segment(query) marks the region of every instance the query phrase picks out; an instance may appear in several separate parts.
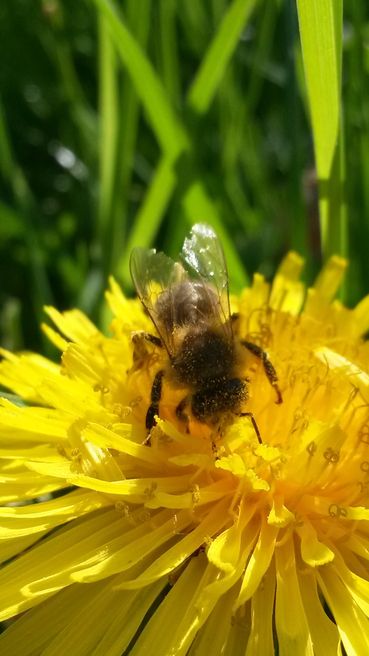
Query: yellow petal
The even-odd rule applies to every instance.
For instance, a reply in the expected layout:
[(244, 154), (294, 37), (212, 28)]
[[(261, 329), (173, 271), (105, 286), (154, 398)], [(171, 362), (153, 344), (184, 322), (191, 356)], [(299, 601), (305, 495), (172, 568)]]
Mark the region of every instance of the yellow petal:
[(44, 443), (47, 442), (55, 442), (59, 443), (67, 439), (67, 431), (71, 421), (63, 414), (54, 409), (34, 407), (20, 407), (10, 402), (6, 399), (0, 399), (0, 434), (2, 441), (9, 437), (14, 445), (15, 437), (19, 443), (28, 440)]
[(247, 527), (255, 512), (256, 506), (251, 504), (246, 508), (242, 509), (241, 513), (232, 526), (221, 533), (210, 543), (207, 554), (209, 562), (213, 563), (218, 569), (227, 573), (231, 573), (235, 571), (240, 558), (240, 553), (244, 531), (247, 531)]
[(267, 520), (270, 525), (278, 528), (282, 528), (289, 525), (295, 521), (295, 515), (284, 505), (280, 499), (276, 498), (273, 501), (272, 507), (269, 513)]
[(48, 325), (42, 322), (41, 328), (44, 333), (51, 343), (57, 348), (62, 351), (66, 349), (68, 345), (68, 341), (63, 338), (60, 333), (56, 331)]
[(211, 613), (205, 624), (198, 633), (191, 647), (190, 654), (196, 654), (196, 656), (209, 656), (209, 654), (236, 653), (224, 651), (225, 644), (226, 644), (229, 632), (233, 623), (232, 611), (232, 607), (236, 591), (232, 589), (221, 597)]
[(328, 546), (318, 540), (316, 532), (313, 527), (309, 522), (305, 521), (302, 526), (298, 527), (297, 531), (301, 539), (301, 555), (303, 560), (309, 565), (313, 567), (326, 564), (334, 559), (335, 554)]
[(117, 449), (119, 452), (127, 454), (145, 462), (153, 464), (158, 463), (158, 455), (154, 450), (142, 445), (136, 443), (128, 438), (132, 432), (132, 427), (128, 424), (124, 425), (120, 423), (119, 428), (120, 432), (124, 431), (127, 437), (117, 433), (112, 430), (91, 421), (82, 432), (82, 436), (93, 443), (102, 447), (110, 449)]
[(240, 580), (245, 567), (245, 565), (254, 547), (260, 528), (259, 523), (259, 519), (253, 517), (253, 520), (246, 526), (243, 537), (240, 550), (240, 556), (236, 565), (232, 570), (224, 572), (214, 582), (210, 583), (203, 589), (199, 595), (199, 602), (205, 611), (210, 607), (228, 590)]
[(353, 310), (354, 318), (353, 324), (355, 332), (355, 336), (359, 336), (363, 335), (368, 331), (369, 327), (369, 295), (361, 300)]
[(78, 310), (72, 310), (62, 313), (58, 312), (55, 308), (48, 306), (44, 307), (45, 312), (61, 332), (69, 339), (76, 342), (83, 341), (91, 337), (95, 337), (100, 334), (95, 325), (89, 320), (85, 314)]
[[(54, 638), (48, 645), (46, 652), (49, 656), (59, 656), (63, 654), (73, 654), (73, 656), (89, 656), (97, 649), (101, 648), (101, 641), (106, 641), (106, 634), (112, 623), (112, 617), (116, 621), (119, 616), (121, 620), (121, 633), (125, 634), (126, 642), (128, 637), (133, 638), (132, 631), (133, 627), (131, 622), (130, 633), (127, 629), (129, 625), (123, 630), (130, 607), (140, 594), (114, 589), (115, 578), (113, 577), (94, 589), (92, 594), (78, 607), (74, 606), (75, 611), (69, 622)], [(144, 594), (140, 593), (143, 601), (144, 601)], [(105, 656), (105, 651), (99, 652)], [(117, 637), (122, 638), (121, 634)]]
[(303, 654), (306, 656), (314, 656), (312, 641), (306, 616), (299, 588), (294, 551), (293, 540), (291, 539), (276, 549), (276, 570), (277, 582), (275, 616), (276, 626), (278, 635), (279, 653), (288, 655)]
[(213, 506), (213, 507), (203, 518), (199, 525), (194, 527), (188, 534), (184, 536), (173, 546), (169, 548), (152, 563), (143, 574), (133, 580), (122, 583), (122, 587), (129, 589), (133, 589), (150, 584), (171, 572), (193, 554), (213, 536), (220, 532), (228, 520), (225, 510), (229, 504), (228, 500), (222, 500)]
[(13, 539), (34, 534), (34, 533), (47, 531), (61, 524), (72, 520), (78, 517), (102, 507), (111, 503), (108, 499), (91, 492), (76, 490), (64, 496), (35, 504), (25, 506), (21, 506), (0, 508), (0, 540)]
[(321, 271), (314, 283), (314, 288), (319, 295), (327, 301), (330, 301), (335, 295), (340, 285), (347, 267), (347, 262), (344, 258), (337, 256), (332, 256)]
[(179, 512), (174, 520), (171, 512), (161, 511), (158, 515), (151, 517), (147, 522), (143, 522), (137, 527), (125, 533), (124, 542), (121, 537), (115, 543), (111, 544), (104, 557), (84, 568), (79, 568), (77, 572), (72, 575), (73, 580), (81, 582), (90, 582), (132, 569), (137, 563), (147, 562), (149, 556), (158, 553), (160, 548), (179, 534), (189, 530), (193, 522), (189, 512)]
[(337, 656), (340, 652), (340, 637), (335, 623), (329, 619), (318, 591), (315, 573), (311, 570), (306, 569), (299, 575), (299, 585), (302, 599), (311, 635), (314, 648), (314, 656)]
[[(336, 574), (344, 583), (359, 607), (368, 618), (369, 615), (369, 581), (365, 578), (359, 576), (354, 572), (350, 570), (341, 557), (337, 557), (334, 563), (331, 565)], [(365, 568), (365, 576), (367, 572)]]
[[(8, 473), (2, 473), (0, 476), (0, 503), (4, 504), (22, 501), (29, 499), (36, 499), (44, 495), (54, 491), (59, 490), (66, 486), (66, 482), (54, 479), (52, 476), (40, 475), (34, 472), (24, 471), (26, 472)], [(47, 471), (47, 465), (44, 470)]]
[(269, 525), (263, 521), (257, 543), (252, 553), (244, 574), (242, 580), (241, 588), (236, 603), (235, 608), (239, 607), (255, 594), (271, 562), (274, 553), (276, 538), (278, 534), (278, 528)]
[[(241, 607), (237, 612), (233, 614), (226, 643), (224, 647), (224, 654), (238, 656), (245, 656), (245, 647), (248, 643), (251, 629), (251, 605), (249, 601), (248, 603)], [(264, 618), (264, 629), (266, 632), (266, 618)]]
[(349, 537), (347, 541), (347, 546), (351, 551), (369, 561), (369, 539), (366, 537), (357, 533), (352, 533)]
[[(109, 607), (106, 612), (106, 616), (108, 619), (107, 625), (104, 626), (104, 631), (96, 648), (87, 655), (90, 656), (121, 656), (136, 634), (146, 615), (152, 606), (162, 593), (166, 585), (165, 580), (156, 583), (141, 590), (135, 591), (120, 591), (116, 598), (114, 611)], [(116, 588), (116, 582), (118, 577), (112, 581), (113, 588)], [(70, 649), (69, 653), (73, 653)]]
[[(105, 481), (92, 477), (81, 475), (74, 475), (69, 473), (68, 478), (69, 482), (81, 487), (109, 494), (129, 497), (130, 503), (144, 503), (154, 497), (157, 492), (180, 493), (185, 489), (190, 489), (192, 477), (188, 475), (158, 478), (143, 478), (115, 481)], [(47, 468), (39, 463), (30, 463), (31, 466), (37, 467), (37, 471), (43, 471)], [(51, 471), (57, 475), (56, 470), (52, 466)], [(61, 464), (60, 472), (65, 471)]]
[(27, 549), (36, 542), (47, 533), (47, 531), (38, 533), (25, 536), (27, 537), (12, 540), (0, 541), (0, 563), (4, 563), (11, 558), (20, 554)]
[(33, 548), (3, 567), (0, 573), (0, 620), (5, 619), (33, 606), (72, 582), (71, 572), (82, 568), (88, 558), (103, 559), (106, 555), (106, 545), (113, 539), (121, 535), (123, 530), (124, 524), (118, 513), (114, 510), (103, 509), (92, 514), (86, 518), (84, 517), (53, 533), (47, 538), (33, 546)]
[(153, 645), (156, 654), (172, 654), (178, 656), (185, 656), (193, 639), (201, 625), (205, 622), (206, 616), (201, 616), (201, 611), (196, 604), (196, 597), (199, 589), (209, 578), (206, 568), (206, 558), (201, 553), (198, 557), (192, 558), (156, 611), (149, 620), (144, 630), (140, 635), (131, 652), (132, 656), (141, 656), (152, 653)]
[(23, 615), (9, 626), (5, 632), (0, 635), (0, 653), (15, 656), (33, 656), (41, 653), (48, 644), (73, 618), (75, 614), (101, 586), (101, 582), (90, 586), (73, 585)]
[(300, 310), (303, 303), (305, 292), (303, 283), (298, 279), (300, 275), (304, 262), (302, 258), (295, 252), (290, 252), (282, 262), (275, 277), (273, 282), (269, 304), (271, 308), (284, 312), (289, 312), (293, 315), (297, 315)]
[(317, 572), (318, 581), (321, 588), (336, 622), (344, 648), (349, 656), (356, 656), (369, 653), (369, 620), (354, 600), (351, 593), (337, 575), (332, 564), (329, 564), (318, 569)]
[(46, 377), (51, 378), (59, 377), (60, 373), (60, 367), (56, 365), (46, 358), (36, 354), (23, 354), (19, 356), (14, 355), (4, 349), (0, 349), (0, 354), (5, 358), (0, 364), (0, 384), (12, 390), (24, 399), (38, 402), (42, 401), (38, 389), (39, 386)]
[(255, 593), (252, 597), (251, 608), (251, 615), (252, 621), (250, 635), (247, 644), (246, 656), (275, 656), (274, 641), (274, 630), (273, 621), (276, 583), (274, 563), (272, 564), (263, 578), (263, 584), (256, 589)]

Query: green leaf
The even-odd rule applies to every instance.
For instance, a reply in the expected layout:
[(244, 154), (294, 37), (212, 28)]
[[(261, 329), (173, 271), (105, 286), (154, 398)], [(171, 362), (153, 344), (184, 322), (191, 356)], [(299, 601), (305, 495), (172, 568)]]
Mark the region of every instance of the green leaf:
[[(118, 271), (124, 281), (128, 283), (128, 262), (131, 249), (136, 245), (150, 246), (164, 217), (165, 210), (176, 187), (178, 172), (174, 171), (179, 156), (187, 150), (190, 164), (190, 152), (191, 146), (195, 149), (197, 142), (191, 145), (191, 136), (176, 114), (157, 74), (137, 41), (129, 31), (109, 0), (93, 0), (108, 24), (121, 60), (128, 71), (141, 101), (146, 109), (150, 123), (162, 148), (162, 156), (141, 209), (136, 219), (124, 253), (118, 264)], [(188, 104), (192, 101), (191, 109), (204, 111), (211, 101), (233, 51), (244, 28), (245, 21), (255, 3), (255, 0), (235, 0), (227, 11), (218, 31), (209, 47), (204, 66), (201, 65), (188, 100)], [(208, 196), (205, 186), (192, 170), (192, 181), (183, 191), (184, 195), (182, 200), (189, 221), (206, 220), (216, 228), (222, 224), (215, 205)], [(225, 237), (226, 247), (232, 272), (236, 277), (236, 286), (247, 280), (244, 268), (231, 239)]]
[[(129, 205), (133, 174), (135, 154), (140, 148), (139, 141), (140, 136), (139, 123), (141, 112), (141, 106), (140, 99), (129, 75), (125, 71), (120, 98), (119, 117), (119, 142), (116, 183), (114, 197), (114, 204), (111, 222), (111, 265), (109, 273), (116, 271), (117, 264), (120, 260), (128, 229)], [(151, 0), (129, 0), (125, 5), (127, 20), (133, 33), (144, 51), (146, 47), (151, 23)]]
[(26, 226), (21, 213), (16, 212), (13, 208), (0, 201), (0, 238), (4, 244), (7, 239), (18, 238), (23, 236), (26, 230)]
[[(98, 211), (98, 230), (102, 252), (110, 253), (112, 240), (109, 234), (112, 223), (111, 217), (113, 206), (113, 197), (117, 159), (118, 109), (118, 100), (117, 96), (118, 76), (116, 57), (110, 33), (104, 16), (100, 13), (99, 20), (100, 52), (99, 57), (99, 77), (100, 87), (99, 91), (100, 119), (99, 141), (100, 159), (100, 187)], [(110, 257), (105, 257), (106, 264), (110, 265)]]
[(175, 187), (176, 179), (174, 171), (172, 158), (164, 156), (157, 167), (143, 203), (137, 215), (126, 247), (123, 255), (119, 263), (117, 274), (123, 281), (126, 287), (130, 287), (131, 283), (129, 269), (129, 260), (132, 249), (137, 246), (149, 248), (152, 244), (158, 230), (167, 205)]
[(342, 29), (342, 0), (297, 0), (298, 12), (303, 58), (314, 136), (317, 168), (320, 176), (324, 178), (329, 177), (339, 134), (340, 116)]
[(118, 15), (112, 3), (108, 0), (93, 0), (100, 11), (104, 15), (119, 54), (132, 79), (133, 83), (149, 117), (150, 123), (164, 152), (171, 154), (176, 154), (181, 151), (187, 142), (185, 134), (169, 102), (162, 84), (151, 64), (135, 39), (127, 28), (123, 20)]
[(334, 249), (343, 255), (345, 229), (344, 225), (343, 188), (344, 163), (340, 135), (340, 114), (342, 39), (342, 15), (343, 7), (342, 0), (297, 0), (298, 13), (303, 60), (313, 132), (316, 164), (319, 181), (320, 203), (320, 216), (323, 252), (327, 257)]
[(171, 99), (175, 104), (179, 104), (181, 95), (180, 86), (181, 77), (180, 76), (180, 68), (178, 58), (178, 41), (176, 31), (176, 14), (177, 4), (176, 0), (159, 0), (159, 22), (160, 29), (157, 34), (158, 46), (163, 81), (168, 94)]
[(198, 113), (204, 113), (210, 105), (224, 72), (245, 27), (245, 24), (250, 14), (256, 3), (256, 0), (234, 0), (228, 10), (225, 14), (220, 26), (206, 53), (199, 69), (189, 91), (188, 98), (188, 105)]

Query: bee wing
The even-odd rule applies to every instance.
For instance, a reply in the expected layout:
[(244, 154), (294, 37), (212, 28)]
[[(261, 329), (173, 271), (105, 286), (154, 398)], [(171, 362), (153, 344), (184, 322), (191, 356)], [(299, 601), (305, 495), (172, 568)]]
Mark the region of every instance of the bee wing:
[[(180, 263), (174, 261), (163, 253), (158, 252), (154, 249), (145, 249), (137, 247), (132, 250), (130, 261), (130, 270), (132, 279), (137, 293), (143, 305), (147, 311), (159, 334), (169, 355), (174, 353), (173, 336), (160, 319), (156, 307), (156, 303), (159, 296), (165, 289), (170, 295), (172, 286), (188, 278), (188, 275)], [(173, 312), (174, 318), (174, 303), (168, 301), (168, 312)]]
[(187, 265), (195, 274), (197, 278), (206, 285), (210, 285), (217, 295), (219, 306), (214, 307), (214, 317), (219, 318), (221, 323), (226, 331), (232, 336), (232, 330), (230, 318), (229, 287), (227, 267), (223, 249), (219, 239), (211, 226), (204, 224), (195, 224), (192, 228), (189, 236), (185, 239), (182, 251), (182, 257)]

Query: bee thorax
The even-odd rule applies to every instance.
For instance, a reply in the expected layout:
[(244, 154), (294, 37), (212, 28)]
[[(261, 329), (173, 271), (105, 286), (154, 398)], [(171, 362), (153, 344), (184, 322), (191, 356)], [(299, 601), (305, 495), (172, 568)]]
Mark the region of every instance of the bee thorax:
[(200, 421), (217, 421), (220, 415), (225, 412), (231, 412), (235, 413), (239, 412), (242, 404), (247, 398), (247, 388), (245, 382), (237, 378), (218, 380), (210, 386), (205, 387), (195, 393), (192, 398), (192, 411), (195, 418)]
[(184, 281), (173, 285), (161, 293), (156, 301), (155, 310), (158, 317), (167, 330), (172, 331), (177, 327), (186, 326), (195, 326), (202, 322), (208, 321), (210, 317), (214, 316), (214, 312), (218, 311), (218, 300), (216, 295), (209, 285), (191, 281)]

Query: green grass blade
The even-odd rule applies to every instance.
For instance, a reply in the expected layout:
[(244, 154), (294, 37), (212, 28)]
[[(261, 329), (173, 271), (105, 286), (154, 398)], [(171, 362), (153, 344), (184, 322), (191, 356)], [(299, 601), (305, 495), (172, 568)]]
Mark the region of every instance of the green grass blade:
[(46, 271), (38, 232), (35, 224), (38, 210), (33, 195), (26, 179), (14, 156), (6, 119), (2, 104), (2, 100), (0, 97), (0, 151), (3, 155), (0, 159), (0, 171), (9, 184), (11, 189), (17, 213), (21, 216), (25, 224), (24, 239), (29, 257), (31, 275), (32, 297), (38, 321), (42, 319), (42, 305), (52, 304), (52, 295)]
[(176, 37), (176, 25), (175, 20), (176, 0), (160, 0), (159, 5), (159, 10), (160, 30), (158, 34), (160, 58), (163, 82), (170, 98), (175, 105), (178, 105), (180, 100), (180, 69), (178, 59), (178, 53), (177, 49), (178, 41)]
[(118, 111), (118, 100), (117, 93), (118, 81), (115, 49), (105, 17), (100, 13), (99, 18), (100, 55), (99, 60), (99, 79), (100, 85), (99, 106), (100, 125), (99, 138), (100, 170), (100, 183), (98, 213), (98, 233), (101, 252), (105, 254), (103, 259), (109, 271), (111, 264), (112, 245), (114, 241), (112, 218), (114, 186), (115, 181), (117, 157)]
[(316, 164), (319, 182), (321, 237), (323, 254), (326, 257), (334, 251), (343, 254), (345, 245), (342, 236), (346, 231), (344, 226), (345, 214), (343, 207), (343, 190), (342, 143), (340, 137), (341, 60), (342, 56), (342, 0), (297, 0), (299, 24), (304, 67), (311, 117), (314, 141)]
[(131, 251), (135, 246), (146, 247), (150, 247), (154, 240), (161, 223), (166, 208), (175, 187), (176, 179), (172, 160), (168, 156), (164, 156), (157, 167), (143, 203), (140, 210), (137, 215), (125, 249), (117, 268), (117, 274), (123, 282), (126, 288), (131, 287), (131, 283), (129, 269), (129, 260)]
[(233, 53), (241, 34), (245, 27), (245, 23), (256, 3), (256, 0), (234, 0), (226, 13), (216, 34), (210, 45), (193, 82), (188, 93), (188, 105), (198, 113), (204, 113), (210, 104), (218, 87), (227, 65)]
[(70, 115), (71, 123), (76, 126), (78, 133), (77, 143), (80, 157), (88, 164), (94, 164), (97, 157), (97, 118), (94, 110), (90, 104), (84, 90), (84, 84), (80, 81), (74, 61), (74, 55), (71, 41), (68, 37), (68, 27), (65, 19), (67, 11), (62, 3), (54, 3), (52, 12), (47, 12), (47, 0), (42, 2), (49, 18), (40, 33), (40, 39), (46, 56), (55, 65), (55, 77), (52, 84), (60, 85), (65, 103), (66, 112)]
[[(140, 147), (137, 142), (141, 107), (138, 95), (130, 77), (126, 72), (123, 80), (119, 111), (119, 137), (117, 175), (112, 222), (113, 222), (112, 231), (114, 235), (111, 252), (111, 272), (116, 276), (116, 267), (121, 258), (123, 246), (128, 232), (128, 216), (130, 195), (131, 195), (133, 167), (135, 156)], [(151, 0), (129, 0), (125, 4), (127, 20), (143, 50), (145, 50), (150, 29), (151, 11)]]
[(342, 0), (297, 0), (300, 32), (305, 74), (310, 105), (316, 152), (316, 160), (319, 173), (325, 178), (329, 177), (339, 133), (340, 111), (342, 28), (339, 24), (339, 15), (342, 22)]
[(186, 144), (186, 136), (167, 98), (165, 91), (159, 78), (137, 42), (119, 16), (113, 4), (108, 0), (93, 0), (99, 10), (105, 17), (120, 56), (131, 77), (140, 98), (144, 106), (153, 130), (164, 152), (176, 155)]
[(265, 69), (272, 52), (274, 42), (274, 38), (277, 34), (276, 27), (279, 7), (278, 0), (268, 0), (261, 8), (262, 13), (259, 30), (256, 36), (257, 39), (254, 48), (246, 93), (246, 100), (249, 113), (252, 115), (259, 101), (263, 85), (265, 82)]
[(5, 115), (3, 109), (3, 102), (1, 97), (0, 99), (0, 172), (5, 179), (11, 182), (13, 178), (14, 165), (8, 132), (7, 127)]
[[(137, 244), (149, 246), (158, 230), (176, 184), (176, 176), (174, 166), (179, 156), (190, 144), (186, 130), (176, 115), (157, 75), (138, 43), (121, 20), (111, 3), (107, 0), (93, 0), (108, 22), (122, 62), (129, 72), (138, 94), (146, 110), (152, 127), (163, 150), (163, 155), (140, 212), (137, 217), (125, 251), (118, 265), (118, 270), (124, 281), (128, 283), (128, 262), (130, 250)], [(211, 102), (217, 86), (244, 27), (245, 20), (254, 5), (255, 0), (235, 0), (222, 22), (218, 32), (209, 48), (205, 69), (201, 66), (195, 81), (191, 97), (196, 106), (198, 99), (202, 109), (206, 109), (207, 104)], [(217, 229), (222, 223), (214, 204), (209, 198), (203, 183), (196, 179), (196, 174), (192, 173), (194, 179), (184, 191), (183, 204), (190, 223), (199, 220), (209, 221)], [(238, 286), (246, 281), (245, 272), (231, 239), (226, 240), (226, 251)], [(210, 75), (210, 83), (206, 85), (203, 96), (203, 85), (204, 75)]]

